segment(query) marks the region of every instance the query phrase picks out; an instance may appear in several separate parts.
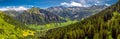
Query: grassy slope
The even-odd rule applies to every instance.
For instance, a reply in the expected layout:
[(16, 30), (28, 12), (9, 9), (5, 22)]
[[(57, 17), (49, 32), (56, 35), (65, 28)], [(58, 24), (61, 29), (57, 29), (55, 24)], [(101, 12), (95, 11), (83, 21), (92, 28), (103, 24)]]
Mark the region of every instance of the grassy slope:
[[(22, 24), (21, 24), (17, 21), (6, 15), (2, 12), (0, 12), (0, 39), (22, 39), (28, 37), (28, 35), (34, 36), (32, 35), (34, 35), (34, 31), (28, 29)], [(31, 33), (28, 33), (29, 32)]]
[(95, 15), (83, 20), (83, 21), (70, 25), (65, 27), (53, 29), (49, 30), (45, 36), (44, 36), (40, 38), (49, 39), (47, 38), (52, 39), (114, 39), (112, 38), (117, 39), (118, 38), (119, 39), (120, 35), (120, 18), (119, 20), (120, 16), (119, 17), (120, 13), (119, 15), (120, 11), (120, 2), (116, 3), (118, 4), (115, 4), (112, 6), (106, 9)]

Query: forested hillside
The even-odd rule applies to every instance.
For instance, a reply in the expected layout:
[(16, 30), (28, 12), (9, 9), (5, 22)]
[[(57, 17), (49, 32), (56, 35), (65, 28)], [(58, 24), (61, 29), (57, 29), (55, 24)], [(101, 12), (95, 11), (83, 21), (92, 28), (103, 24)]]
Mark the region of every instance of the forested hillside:
[(110, 7), (107, 8), (99, 13), (92, 16), (83, 20), (80, 22), (73, 24), (69, 25), (65, 27), (58, 28), (49, 30), (45, 36), (39, 38), (44, 39), (120, 39), (120, 1)]

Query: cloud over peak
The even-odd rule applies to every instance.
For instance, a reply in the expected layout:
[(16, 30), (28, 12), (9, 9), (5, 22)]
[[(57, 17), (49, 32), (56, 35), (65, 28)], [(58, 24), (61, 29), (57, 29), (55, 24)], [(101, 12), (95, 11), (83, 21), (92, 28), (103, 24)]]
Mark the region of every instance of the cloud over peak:
[(84, 4), (72, 1), (73, 2), (69, 3), (65, 2), (61, 3), (61, 5), (69, 7), (75, 6), (82, 7), (88, 7), (90, 5), (84, 5)]
[(108, 5), (106, 2), (110, 0), (73, 0), (70, 2), (64, 2), (60, 4), (64, 6), (69, 6), (69, 7), (73, 6), (84, 7), (88, 7), (95, 4), (98, 5)]
[(79, 7), (84, 6), (82, 4), (75, 2), (68, 3), (64, 2), (62, 3), (61, 4), (61, 5), (68, 6), (81, 6)]
[(17, 7), (13, 6), (10, 6), (6, 7), (0, 8), (0, 12), (1, 11), (13, 10), (20, 11), (27, 10), (28, 8), (21, 6)]

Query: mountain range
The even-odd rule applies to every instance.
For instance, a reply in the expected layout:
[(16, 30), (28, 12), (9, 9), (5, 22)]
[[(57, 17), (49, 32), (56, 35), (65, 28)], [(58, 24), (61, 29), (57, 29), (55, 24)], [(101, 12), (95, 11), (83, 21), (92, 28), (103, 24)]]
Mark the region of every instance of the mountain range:
[(15, 19), (16, 19), (21, 22), (27, 24), (42, 24), (53, 23), (66, 22), (68, 19), (73, 20), (82, 20), (80, 19), (88, 17), (99, 12), (109, 6), (105, 5), (94, 5), (90, 7), (76, 7), (78, 6), (71, 7), (67, 7), (61, 6), (51, 7), (46, 9), (42, 9), (34, 7), (31, 8), (27, 10), (21, 11), (10, 10), (4, 11), (5, 13), (6, 14), (14, 18)]
[(94, 6), (86, 7), (76, 7), (78, 6), (68, 7), (61, 6), (55, 7), (51, 7), (47, 9), (46, 10), (53, 13), (58, 15), (64, 18), (69, 18), (73, 20), (77, 19), (78, 20), (92, 15), (95, 14), (108, 7), (107, 5), (92, 5)]

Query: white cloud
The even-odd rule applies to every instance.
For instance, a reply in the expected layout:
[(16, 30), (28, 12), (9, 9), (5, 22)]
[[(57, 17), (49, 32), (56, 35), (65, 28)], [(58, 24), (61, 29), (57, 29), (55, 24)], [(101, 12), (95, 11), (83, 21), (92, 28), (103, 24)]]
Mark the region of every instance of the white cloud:
[[(87, 4), (86, 4), (75, 2), (74, 1), (70, 3), (65, 2), (61, 3), (61, 5), (70, 7), (74, 6), (83, 7), (87, 7), (91, 5)], [(84, 1), (84, 3), (85, 3), (85, 2)]]
[(64, 2), (60, 4), (66, 6), (71, 6), (69, 7), (73, 6), (77, 6), (82, 7), (83, 5), (79, 3), (75, 2), (68, 3)]
[(12, 6), (13, 7), (10, 6), (6, 7), (0, 8), (0, 12), (1, 11), (13, 10), (20, 11), (27, 10), (28, 8), (21, 6), (18, 7)]
[(61, 3), (61, 5), (68, 6), (74, 6), (87, 7), (95, 4), (98, 5), (106, 5), (106, 1), (110, 1), (108, 0), (72, 0), (72, 2), (65, 2)]
[(106, 6), (110, 6), (110, 4), (105, 4)]

